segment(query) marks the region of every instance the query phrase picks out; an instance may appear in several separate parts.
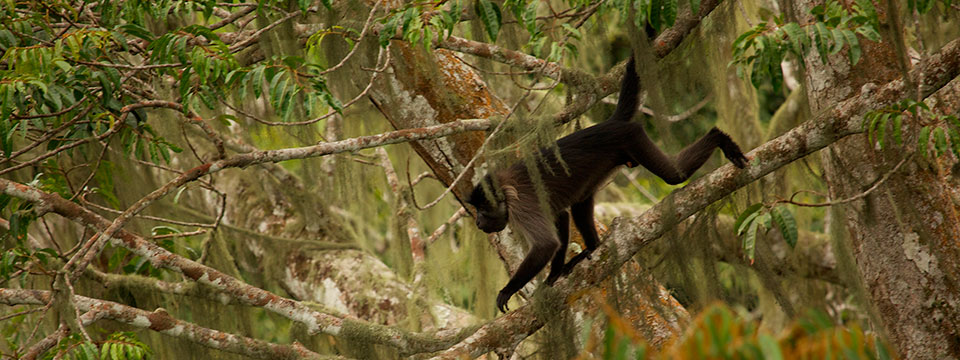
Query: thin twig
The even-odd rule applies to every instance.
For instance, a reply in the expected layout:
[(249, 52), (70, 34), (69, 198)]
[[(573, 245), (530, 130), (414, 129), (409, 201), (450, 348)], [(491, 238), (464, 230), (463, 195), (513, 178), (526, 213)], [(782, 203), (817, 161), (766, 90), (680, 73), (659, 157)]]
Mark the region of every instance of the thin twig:
[(209, 26), (210, 30), (215, 30), (225, 26), (232, 23), (238, 19), (252, 12), (257, 9), (257, 5), (251, 4), (243, 9), (235, 13), (233, 13), (228, 17), (224, 18), (220, 21)]
[[(147, 215), (139, 214), (134, 217), (150, 220), (184, 226), (206, 228), (216, 228), (216, 224), (209, 224), (188, 222), (169, 219)], [(100, 210), (115, 214), (120, 214), (123, 212), (96, 204), (85, 199), (85, 196), (81, 196), (80, 199), (82, 203), (86, 206), (92, 207)]]
[(253, 33), (250, 37), (232, 45), (228, 48), (230, 52), (234, 53), (248, 46), (259, 39), (262, 34), (267, 31), (281, 24), (286, 21), (302, 14), (302, 11), (299, 10), (292, 12), (285, 16), (262, 28)]
[(45, 310), (44, 309), (43, 307), (37, 307), (39, 308), (35, 308), (22, 311), (2, 316), (0, 316), (0, 321), (4, 321), (14, 317), (27, 315), (33, 313), (41, 311)]
[(63, 145), (55, 149), (34, 158), (30, 160), (8, 168), (0, 170), (0, 175), (2, 175), (40, 162), (50, 157), (62, 152), (87, 143), (94, 140), (100, 141), (116, 133), (121, 129), (126, 118), (129, 113), (124, 113), (119, 120), (115, 122), (113, 126), (101, 135), (97, 135), (79, 140), (68, 144)]
[(74, 317), (73, 319), (76, 323), (77, 328), (81, 333), (86, 341), (91, 343), (94, 341), (85, 328), (81, 318), (81, 314), (79, 309), (74, 302), (74, 297), (76, 296), (76, 292), (68, 273), (63, 274), (64, 282), (67, 287), (69, 291), (68, 297), (66, 301), (70, 302), (72, 307), (74, 311)]
[[(99, 155), (97, 159), (96, 164), (91, 170), (89, 175), (78, 187), (76, 192), (71, 196), (69, 200), (73, 201), (75, 199), (82, 193), (83, 193), (84, 189), (95, 176), (98, 170), (109, 147), (108, 146), (104, 146)], [(64, 178), (69, 178), (68, 176), (64, 176)]]
[[(43, 136), (32, 143), (19, 150), (14, 152), (5, 159), (0, 160), (0, 164), (11, 160), (45, 142), (60, 132), (69, 127), (77, 124), (83, 116), (84, 117), (95, 104), (91, 104), (69, 121), (56, 128), (46, 132)], [(77, 104), (81, 103), (85, 98), (82, 98)]]
[[(84, 96), (74, 104), (60, 111), (55, 112), (51, 113), (31, 115), (23, 115), (11, 114), (12, 117), (16, 119), (33, 119), (49, 117), (54, 117), (62, 115), (75, 109), (80, 105), (83, 104), (86, 99), (86, 96)], [(61, 127), (68, 126), (75, 122), (77, 118), (73, 120), (61, 126)]]
[(468, 213), (465, 208), (462, 207), (457, 211), (443, 224), (434, 231), (427, 239), (425, 243), (427, 245), (429, 245), (436, 241), (448, 228), (458, 221)]
[(820, 203), (805, 203), (797, 202), (793, 200), (796, 196), (802, 193), (814, 193), (820, 195), (818, 193), (806, 190), (797, 191), (789, 199), (783, 200), (783, 199), (775, 201), (773, 204), (784, 203), (805, 207), (822, 207), (838, 205), (854, 201), (865, 197), (875, 190), (891, 176), (898, 171), (901, 166), (909, 159), (912, 158), (913, 153), (902, 159), (893, 169), (886, 173), (886, 174), (867, 190), (861, 193), (845, 199)]
[(334, 71), (338, 69), (344, 65), (347, 60), (351, 58), (360, 46), (361, 42), (365, 37), (370, 28), (370, 25), (379, 6), (384, 0), (378, 0), (374, 5), (369, 13), (368, 17), (365, 22), (362, 29), (361, 33), (359, 37), (355, 42), (353, 47), (343, 59), (339, 63), (334, 66), (327, 69), (319, 73), (321, 76)]
[(638, 191), (642, 195), (646, 198), (653, 203), (657, 203), (659, 200), (636, 180), (636, 172), (630, 171), (625, 168), (621, 168), (621, 172), (628, 180)]
[(437, 179), (436, 175), (430, 172), (423, 172), (416, 178), (411, 181), (410, 182), (411, 187), (416, 185), (423, 180), (427, 178), (436, 179)]
[(184, 64), (179, 63), (165, 64), (139, 65), (131, 65), (112, 63), (94, 62), (72, 59), (71, 61), (84, 65), (109, 68), (115, 68), (127, 70), (140, 71), (157, 69), (182, 67)]
[(155, 240), (163, 239), (167, 238), (186, 237), (205, 234), (208, 230), (196, 230), (196, 231), (180, 233), (174, 233), (170, 234), (158, 235), (150, 237), (150, 239)]

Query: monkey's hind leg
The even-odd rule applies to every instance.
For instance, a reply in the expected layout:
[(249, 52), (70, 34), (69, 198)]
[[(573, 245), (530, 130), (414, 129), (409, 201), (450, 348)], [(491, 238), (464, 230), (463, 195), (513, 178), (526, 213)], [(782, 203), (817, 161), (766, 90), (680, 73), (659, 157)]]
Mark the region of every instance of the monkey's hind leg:
[(665, 154), (643, 133), (627, 151), (629, 158), (646, 168), (669, 184), (674, 185), (689, 179), (692, 174), (704, 164), (716, 148), (720, 148), (728, 159), (739, 168), (745, 167), (748, 161), (741, 151), (738, 145), (732, 141), (729, 136), (718, 129), (714, 128), (705, 135), (686, 147), (677, 155), (675, 160)]
[(736, 143), (725, 133), (715, 127), (705, 135), (692, 144), (685, 148), (678, 156), (678, 165), (681, 171), (688, 177), (692, 175), (709, 157), (715, 148), (719, 148), (723, 153), (726, 158), (739, 168), (743, 168), (747, 165), (748, 161)]
[(560, 276), (565, 275), (565, 261), (569, 238), (569, 213), (565, 210), (556, 215), (555, 221), (558, 238), (560, 245), (553, 258), (549, 274), (546, 280), (547, 285), (552, 285)]
[(591, 254), (597, 247), (599, 239), (594, 222), (594, 200), (592, 195), (579, 203), (572, 204), (570, 212), (574, 223), (584, 242), (585, 248), (568, 262), (558, 267), (556, 257), (552, 266), (550, 275), (547, 279), (547, 284), (552, 285), (559, 277), (568, 275), (580, 261), (590, 258)]

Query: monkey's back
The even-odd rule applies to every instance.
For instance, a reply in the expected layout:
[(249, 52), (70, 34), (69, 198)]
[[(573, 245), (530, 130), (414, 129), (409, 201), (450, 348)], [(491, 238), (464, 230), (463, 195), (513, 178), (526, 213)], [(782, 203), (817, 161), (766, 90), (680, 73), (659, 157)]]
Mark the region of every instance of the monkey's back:
[[(550, 194), (552, 210), (557, 211), (584, 200), (602, 186), (616, 168), (625, 164), (628, 160), (624, 145), (636, 139), (637, 135), (643, 132), (641, 123), (627, 121), (608, 121), (577, 131), (556, 141), (556, 147), (545, 147), (540, 150), (540, 157), (536, 160), (538, 176), (544, 187)], [(537, 188), (534, 183), (533, 177), (524, 162), (518, 162), (508, 169), (514, 176), (522, 192), (534, 196)], [(560, 159), (555, 156), (559, 151)]]

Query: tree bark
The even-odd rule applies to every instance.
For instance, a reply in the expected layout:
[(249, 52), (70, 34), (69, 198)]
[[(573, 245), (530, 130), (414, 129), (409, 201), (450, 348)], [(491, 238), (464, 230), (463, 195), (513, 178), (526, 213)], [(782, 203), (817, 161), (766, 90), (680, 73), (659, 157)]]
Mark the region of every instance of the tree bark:
[[(831, 199), (846, 199), (863, 193), (902, 161), (906, 161), (903, 166), (866, 197), (841, 205), (852, 254), (859, 277), (850, 276), (863, 284), (847, 284), (867, 291), (864, 295), (877, 326), (902, 357), (912, 359), (960, 358), (960, 341), (957, 336), (960, 323), (960, 296), (958, 292), (960, 221), (950, 195), (950, 185), (938, 174), (937, 167), (916, 154), (917, 134), (921, 125), (908, 116), (904, 116), (903, 145), (895, 144), (889, 137), (882, 151), (861, 134), (842, 139), (820, 154)], [(861, 39), (863, 57), (859, 63), (851, 67), (845, 51), (829, 57), (827, 65), (822, 65), (819, 55), (813, 54), (806, 57), (806, 87), (812, 114), (828, 111), (838, 102), (850, 96), (864, 95), (874, 90), (877, 84), (900, 78), (906, 72), (903, 52), (896, 49), (898, 39), (885, 36), (881, 44)], [(816, 5), (820, 1), (802, 1), (797, 4), (799, 14)], [(955, 80), (940, 91), (949, 92), (959, 81)], [(915, 97), (917, 92), (915, 87), (905, 95)], [(880, 3), (878, 10), (891, 9)], [(909, 79), (907, 86), (917, 83), (915, 79)], [(887, 15), (887, 19), (896, 18), (899, 14)]]

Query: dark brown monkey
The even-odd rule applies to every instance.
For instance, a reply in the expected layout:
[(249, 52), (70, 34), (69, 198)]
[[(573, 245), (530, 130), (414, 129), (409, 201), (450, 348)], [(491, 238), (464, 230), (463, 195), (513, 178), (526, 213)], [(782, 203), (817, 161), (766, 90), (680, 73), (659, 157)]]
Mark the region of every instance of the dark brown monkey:
[[(515, 231), (520, 231), (530, 244), (530, 250), (509, 282), (498, 294), (497, 307), (506, 313), (508, 299), (518, 291), (552, 260), (551, 269), (546, 281), (550, 286), (595, 249), (599, 240), (595, 229), (593, 216), (594, 194), (616, 168), (623, 165), (630, 167), (641, 165), (670, 184), (678, 184), (689, 178), (709, 157), (715, 148), (720, 148), (726, 157), (738, 168), (746, 167), (748, 160), (727, 134), (715, 128), (679, 153), (675, 160), (661, 151), (646, 134), (641, 123), (631, 121), (638, 106), (638, 79), (632, 57), (627, 65), (616, 110), (607, 121), (575, 132), (558, 140), (555, 148), (542, 148), (537, 163), (540, 184), (546, 195), (542, 203), (537, 194), (537, 186), (531, 178), (529, 169), (521, 162), (507, 168), (487, 174), (471, 193), (467, 201), (477, 209), (476, 224), (484, 232), (490, 233), (502, 231), (509, 222)], [(569, 219), (572, 214), (574, 224), (584, 239), (586, 249), (564, 264), (568, 239)]]

